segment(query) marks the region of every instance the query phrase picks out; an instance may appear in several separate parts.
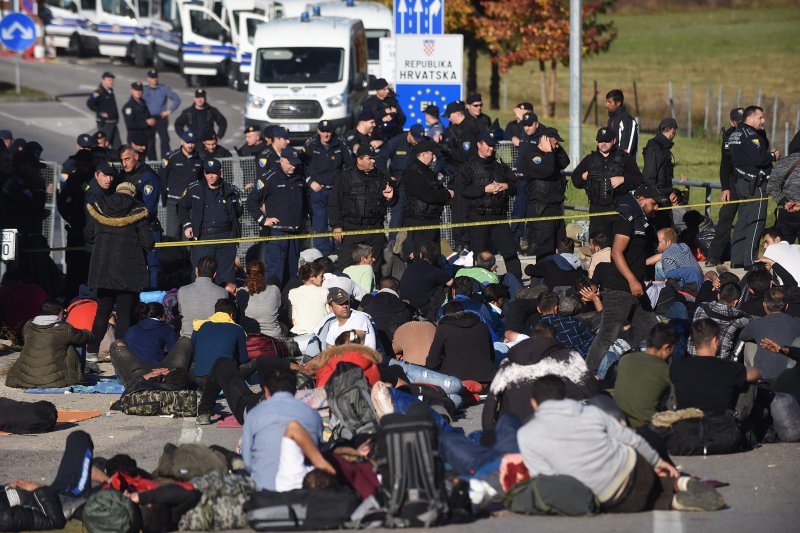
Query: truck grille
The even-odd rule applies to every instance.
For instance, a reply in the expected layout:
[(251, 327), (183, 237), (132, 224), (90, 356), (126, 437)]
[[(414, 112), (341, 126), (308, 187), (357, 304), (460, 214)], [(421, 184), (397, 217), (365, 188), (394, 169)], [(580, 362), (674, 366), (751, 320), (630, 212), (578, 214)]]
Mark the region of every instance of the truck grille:
[(311, 100), (276, 100), (271, 103), (268, 109), (268, 114), (270, 118), (277, 119), (317, 119), (322, 117), (323, 112), (319, 102)]

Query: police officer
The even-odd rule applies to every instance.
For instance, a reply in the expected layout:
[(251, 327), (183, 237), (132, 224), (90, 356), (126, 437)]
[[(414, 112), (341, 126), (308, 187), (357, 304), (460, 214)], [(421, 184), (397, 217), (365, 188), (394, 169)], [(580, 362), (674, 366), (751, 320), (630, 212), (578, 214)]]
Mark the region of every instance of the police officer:
[(636, 162), (638, 146), (639, 125), (636, 121), (630, 114), (624, 104), (624, 95), (622, 91), (617, 88), (608, 92), (606, 96), (605, 106), (608, 112), (608, 122), (606, 127), (616, 134), (618, 148), (632, 156), (633, 160)]
[[(477, 221), (506, 220), (509, 198), (514, 195), (516, 178), (510, 168), (495, 157), (494, 151), (498, 141), (493, 132), (483, 131), (478, 138), (475, 152), (462, 167), (459, 176), (459, 189), (455, 192), (463, 197), (467, 212), (467, 221), (472, 222)], [(483, 251), (497, 249), (504, 259), (507, 271), (521, 279), (521, 266), (510, 227), (506, 222), (499, 224), (474, 226), (469, 228), (469, 239), (470, 249), (476, 254)]]
[(207, 94), (205, 89), (196, 89), (195, 91), (193, 104), (182, 111), (174, 125), (175, 129), (179, 136), (185, 131), (191, 131), (195, 134), (196, 138), (200, 136), (207, 130), (212, 130), (217, 134), (218, 140), (224, 137), (227, 127), (227, 120), (215, 107), (211, 106), (207, 103)]
[[(317, 127), (317, 134), (306, 142), (305, 147), (306, 164), (305, 169), (308, 199), (311, 218), (311, 228), (314, 233), (328, 232), (328, 223), (327, 208), (335, 182), (346, 168), (353, 167), (353, 156), (349, 148), (335, 133), (334, 125), (326, 120), (321, 120)], [(314, 238), (311, 245), (325, 255), (333, 254), (334, 248), (330, 238)]]
[[(519, 146), (517, 161), (513, 168), (518, 176), (522, 175), (519, 162), (533, 156), (532, 151), (537, 147), (538, 137), (537, 132), (547, 127), (540, 124), (536, 114), (531, 111), (525, 113), (520, 119), (518, 124)], [(517, 182), (517, 192), (512, 205), (511, 219), (515, 220), (527, 217), (528, 198), (527, 193), (527, 182), (520, 178)], [(519, 244), (519, 251), (527, 253), (529, 246), (529, 234), (533, 227), (523, 223), (511, 223), (512, 233)], [(531, 104), (523, 102), (515, 108), (515, 113), (522, 108), (532, 107)]]
[(145, 162), (147, 159), (146, 155), (148, 134), (147, 131), (134, 131), (129, 133), (129, 140), (128, 144), (134, 151), (138, 160)]
[[(721, 188), (720, 201), (725, 202), (737, 199), (735, 189), (733, 185), (733, 169), (730, 156), (729, 139), (743, 119), (744, 108), (738, 107), (730, 110), (730, 126), (723, 133), (719, 173)], [(718, 222), (715, 229), (715, 235), (708, 252), (708, 258), (705, 266), (716, 266), (720, 264), (722, 257), (731, 243), (731, 229), (740, 204), (734, 203), (726, 203), (720, 206)]]
[[(328, 206), (328, 215), (329, 223), (335, 233), (347, 230), (382, 229), (388, 207), (397, 202), (392, 186), (375, 168), (376, 153), (368, 144), (360, 146), (356, 153), (355, 166), (344, 171), (336, 181)], [(352, 249), (355, 244), (362, 243), (371, 246), (376, 261), (373, 265), (376, 272), (380, 272), (386, 240), (384, 232), (376, 234), (341, 236), (334, 237), (337, 242), (341, 242), (337, 264), (338, 268), (342, 269), (352, 263)]]
[(361, 146), (370, 146), (371, 135), (376, 127), (376, 120), (375, 113), (369, 109), (362, 109), (357, 119), (356, 128), (346, 131), (343, 137), (346, 144), (350, 147), (351, 151), (355, 154)]
[(511, 140), (514, 145), (518, 147), (520, 145), (520, 141), (524, 138), (523, 127), (520, 123), (526, 114), (533, 114), (533, 105), (529, 102), (523, 102), (518, 104), (513, 109), (515, 119), (508, 123), (504, 132), (504, 138), (507, 140)]
[(147, 157), (152, 160), (157, 159), (156, 148), (156, 133), (160, 140), (160, 152), (163, 159), (171, 150), (168, 129), (169, 116), (180, 107), (181, 99), (171, 88), (159, 83), (158, 72), (155, 68), (147, 71), (147, 84), (144, 88), (143, 97), (154, 123), (148, 132)]
[(766, 183), (771, 173), (773, 161), (779, 160), (780, 152), (776, 149), (770, 151), (770, 145), (764, 130), (765, 121), (763, 109), (757, 106), (749, 106), (744, 109), (743, 121), (729, 137), (728, 142), (733, 169), (734, 185), (738, 199), (761, 199), (761, 201), (749, 202), (740, 204), (738, 217), (733, 233), (731, 247), (731, 266), (735, 268), (751, 268), (756, 258), (761, 237), (767, 219), (767, 202)]
[[(132, 83), (130, 87), (130, 97), (122, 109), (123, 116), (127, 132), (127, 142), (131, 143), (131, 135), (136, 132), (144, 132), (146, 136), (149, 136), (149, 132), (155, 124), (155, 119), (151, 117), (146, 104), (142, 98), (143, 92), (143, 87), (142, 83), (137, 81)], [(147, 143), (145, 140), (145, 149)]]
[[(585, 189), (589, 203), (589, 213), (612, 212), (616, 211), (616, 201), (619, 196), (633, 190), (641, 184), (642, 178), (641, 172), (632, 157), (616, 146), (616, 136), (613, 130), (605, 127), (599, 129), (596, 136), (597, 149), (583, 159), (572, 172), (572, 184), (579, 189)], [(592, 235), (601, 230), (609, 239), (611, 235), (611, 224), (616, 218), (616, 214), (590, 217), (589, 234)]]
[[(198, 241), (237, 238), (241, 236), (240, 218), (243, 212), (238, 189), (222, 179), (222, 165), (217, 159), (208, 159), (203, 164), (204, 179), (191, 182), (177, 205), (180, 225), (184, 238)], [(200, 258), (206, 256), (215, 258), (218, 266), (215, 281), (221, 285), (235, 282), (235, 269), (234, 265), (238, 246), (234, 243), (191, 246), (191, 262), (196, 265)]]
[[(527, 217), (541, 217), (562, 215), (566, 186), (566, 181), (561, 171), (569, 165), (569, 157), (559, 143), (564, 141), (555, 128), (543, 128), (539, 131), (538, 143), (518, 161), (518, 168), (526, 182), (526, 192), (528, 200)], [(532, 252), (536, 257), (537, 262), (555, 253), (556, 243), (566, 236), (564, 220), (552, 220), (529, 223), (529, 229), (532, 235)]]
[[(142, 160), (137, 157), (134, 149), (130, 146), (122, 146), (120, 150), (121, 171), (119, 176), (121, 182), (128, 182), (134, 185), (136, 199), (143, 203), (147, 209), (150, 229), (155, 242), (161, 242), (162, 228), (158, 219), (158, 204), (161, 193), (161, 182), (153, 170)], [(160, 264), (157, 249), (148, 250), (146, 259), (150, 278), (150, 289), (158, 289), (158, 276), (160, 272)]]
[(371, 96), (365, 100), (362, 106), (362, 110), (366, 110), (372, 113), (376, 120), (380, 117), (389, 114), (401, 130), (406, 121), (406, 118), (398, 102), (395, 94), (389, 87), (388, 82), (383, 78), (377, 78), (372, 83), (370, 88), (375, 91), (375, 95)]
[[(262, 230), (261, 234), (265, 236), (286, 236), (300, 233), (303, 216), (304, 179), (302, 173), (302, 163), (295, 149), (290, 148), (282, 152), (277, 168), (272, 169), (264, 178), (258, 180), (255, 187), (248, 195), (246, 204), (247, 210)], [(278, 278), (281, 288), (290, 279), (296, 279), (301, 243), (298, 239), (269, 241), (264, 244), (264, 260), (268, 276)]]
[[(97, 167), (92, 178), (83, 185), (83, 201), (81, 206), (83, 211), (84, 222), (83, 224), (84, 228), (90, 224), (98, 224), (97, 220), (90, 215), (87, 209), (88, 205), (98, 206), (101, 212), (106, 198), (115, 192), (117, 181), (117, 175), (115, 169), (107, 162), (100, 162)], [(79, 274), (84, 282), (88, 278), (88, 269)]]
[[(379, 172), (389, 177), (393, 185), (397, 199), (396, 208), (391, 211), (390, 228), (398, 228), (403, 226), (404, 214), (406, 203), (406, 193), (402, 183), (402, 176), (410, 161), (413, 157), (412, 150), (416, 144), (426, 138), (423, 125), (415, 124), (403, 135), (398, 135), (390, 139), (381, 147), (376, 159), (376, 167)], [(395, 234), (391, 233), (392, 240)]]
[(163, 160), (160, 174), (162, 186), (161, 193), (161, 201), (166, 210), (164, 225), (164, 232), (171, 237), (177, 237), (179, 232), (178, 215), (178, 203), (184, 193), (190, 185), (202, 179), (203, 173), (203, 163), (195, 150), (196, 136), (192, 131), (185, 131), (180, 134), (181, 142), (181, 148), (171, 153)]
[[(643, 184), (655, 190), (664, 198), (668, 198), (673, 187), (674, 171), (674, 158), (671, 151), (678, 128), (677, 120), (668, 116), (660, 121), (658, 133), (648, 141), (643, 151), (644, 163), (642, 172), (643, 178)], [(655, 230), (672, 226), (672, 218), (670, 212), (665, 210), (656, 212), (653, 218), (653, 225)], [(685, 176), (681, 176), (681, 180), (685, 180)]]
[[(478, 131), (475, 126), (475, 122), (466, 120), (466, 109), (463, 102), (457, 101), (448, 104), (443, 115), (451, 122), (445, 132), (443, 139), (439, 144), (442, 149), (446, 164), (444, 171), (450, 177), (456, 194), (451, 203), (451, 210), (452, 222), (465, 222), (467, 217), (463, 199), (458, 190), (459, 183), (458, 178), (459, 170), (475, 151), (475, 145), (478, 135)], [(453, 228), (453, 236), (456, 250), (460, 251), (467, 246), (469, 238), (467, 230), (463, 228)]]
[(119, 147), (121, 143), (118, 128), (119, 115), (113, 87), (115, 77), (113, 73), (109, 72), (103, 72), (100, 83), (97, 89), (91, 93), (86, 103), (87, 107), (96, 114), (96, 119), (97, 129), (104, 132), (109, 141), (111, 147), (115, 149)]
[(268, 147), (262, 138), (260, 128), (254, 125), (247, 125), (244, 130), (245, 144), (236, 150), (241, 157), (248, 157), (257, 155)]
[[(85, 224), (84, 199), (85, 185), (93, 178), (95, 167), (94, 159), (91, 150), (94, 145), (94, 136), (87, 134), (80, 134), (76, 141), (79, 150), (63, 163), (56, 200), (58, 211), (64, 221), (67, 234), (67, 248), (85, 247), (84, 230)], [(85, 250), (66, 250), (65, 255), (67, 270), (64, 287), (64, 296), (68, 300), (77, 295), (80, 284), (85, 282), (88, 273), (89, 255)]]
[(95, 160), (95, 164), (98, 164), (102, 161), (115, 162), (119, 162), (118, 153), (116, 149), (111, 148), (108, 138), (104, 132), (100, 130), (94, 134), (95, 146), (91, 149)]
[(211, 158), (219, 159), (230, 158), (232, 157), (232, 153), (227, 149), (219, 144), (219, 140), (215, 132), (208, 130), (200, 136), (201, 145), (197, 150), (199, 157), (203, 160)]
[(475, 126), (478, 131), (487, 130), (487, 131), (491, 129), (492, 122), (489, 116), (485, 115), (482, 111), (483, 107), (482, 95), (478, 93), (473, 93), (468, 96), (466, 102), (466, 109), (468, 113), (466, 119), (475, 123)]
[[(407, 197), (404, 216), (406, 226), (433, 225), (441, 223), (441, 216), (445, 205), (449, 204), (454, 194), (453, 190), (447, 189), (438, 179), (437, 174), (432, 168), (437, 147), (431, 140), (421, 140), (413, 146), (411, 158), (402, 175), (402, 181)], [(406, 257), (412, 251), (416, 257), (423, 242), (432, 241), (438, 243), (440, 239), (440, 229), (409, 232), (404, 247)]]

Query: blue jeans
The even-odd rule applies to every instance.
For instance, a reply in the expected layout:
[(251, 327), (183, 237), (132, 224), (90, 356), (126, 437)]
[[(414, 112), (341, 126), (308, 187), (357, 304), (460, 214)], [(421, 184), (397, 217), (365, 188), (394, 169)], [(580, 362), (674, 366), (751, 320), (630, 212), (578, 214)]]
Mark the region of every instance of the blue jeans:
[(441, 388), (455, 404), (456, 408), (460, 408), (463, 402), (463, 400), (460, 394), (463, 389), (463, 384), (460, 379), (428, 369), (424, 367), (398, 360), (392, 359), (388, 364), (402, 367), (410, 382), (420, 382), (435, 385)]
[[(323, 233), (329, 230), (327, 215), (327, 206), (332, 190), (332, 189), (323, 188), (320, 192), (315, 192), (309, 189), (308, 196), (308, 200), (311, 218), (311, 225), (312, 233)], [(312, 238), (312, 246), (318, 250), (325, 256), (332, 254), (334, 250), (334, 246), (330, 237)]]
[(655, 265), (655, 280), (658, 281), (663, 281), (666, 279), (662, 261), (658, 261)]
[(475, 472), (488, 463), (501, 459), (505, 455), (511, 453), (520, 453), (517, 441), (517, 432), (522, 425), (519, 419), (513, 414), (503, 414), (498, 420), (494, 431), (496, 439), (494, 444), (490, 447), (484, 446), (466, 436), (451, 432), (440, 435), (439, 449), (442, 457), (458, 475), (467, 475)]
[[(411, 405), (415, 403), (421, 403), (417, 397), (409, 393), (392, 388), (389, 388), (388, 391), (391, 398), (396, 413), (406, 413)], [(449, 424), (444, 417), (432, 409), (429, 410), (433, 418), (442, 435), (447, 432), (464, 433)]]
[[(264, 260), (267, 272), (267, 277), (274, 277), (278, 279), (281, 287), (289, 280), (297, 277), (298, 264), (300, 253), (300, 241), (297, 239), (288, 239), (290, 240), (268, 241), (264, 243)], [(278, 229), (271, 229), (269, 235), (274, 236), (291, 235), (291, 233)]]

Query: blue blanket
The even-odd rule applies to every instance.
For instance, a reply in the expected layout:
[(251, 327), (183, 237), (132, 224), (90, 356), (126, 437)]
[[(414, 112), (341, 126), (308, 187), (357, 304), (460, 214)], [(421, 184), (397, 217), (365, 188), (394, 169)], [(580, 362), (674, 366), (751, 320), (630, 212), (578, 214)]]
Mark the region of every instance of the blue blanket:
[(115, 379), (107, 379), (99, 379), (96, 383), (88, 385), (75, 385), (67, 387), (55, 388), (38, 388), (26, 389), (25, 393), (34, 394), (65, 394), (69, 393), (92, 394), (122, 394), (125, 388), (119, 380)]

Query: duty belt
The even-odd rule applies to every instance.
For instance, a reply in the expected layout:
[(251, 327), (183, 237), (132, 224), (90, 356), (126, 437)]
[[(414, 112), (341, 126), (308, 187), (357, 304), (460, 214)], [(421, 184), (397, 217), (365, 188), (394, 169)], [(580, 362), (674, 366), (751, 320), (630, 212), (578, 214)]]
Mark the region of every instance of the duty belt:
[(232, 225), (227, 225), (229, 226), (205, 228), (202, 228), (201, 233), (204, 235), (216, 234), (228, 232), (232, 231)]
[(760, 175), (756, 175), (745, 172), (744, 171), (740, 169), (735, 167), (735, 171), (751, 179), (758, 179)]

